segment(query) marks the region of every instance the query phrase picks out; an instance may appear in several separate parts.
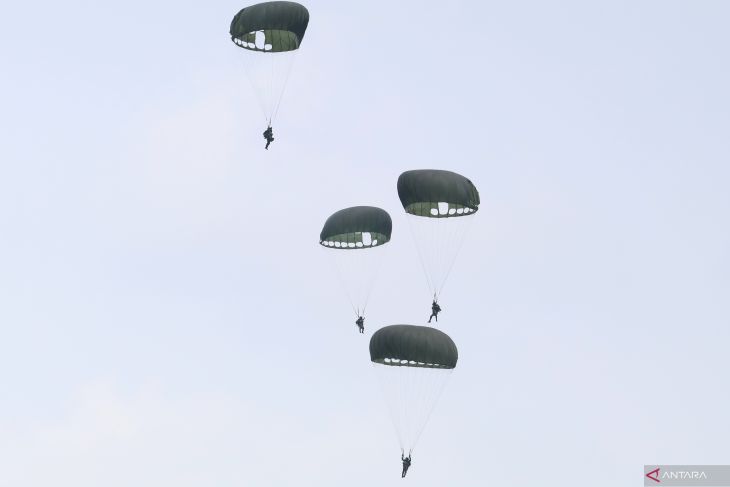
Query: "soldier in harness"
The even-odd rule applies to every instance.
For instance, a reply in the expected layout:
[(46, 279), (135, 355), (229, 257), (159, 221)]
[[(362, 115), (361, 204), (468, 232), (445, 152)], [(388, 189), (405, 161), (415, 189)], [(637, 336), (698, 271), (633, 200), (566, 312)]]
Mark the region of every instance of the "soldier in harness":
[(432, 318), (436, 318), (437, 323), (438, 321), (438, 314), (441, 310), (441, 309), (436, 300), (434, 298), (432, 305), (432, 312), (430, 317), (429, 318), (428, 322), (431, 323)]
[(267, 141), (265, 148), (266, 149), (268, 150), (270, 143), (274, 141), (273, 132), (272, 127), (269, 125), (267, 129), (263, 132), (263, 136)]
[(411, 454), (410, 454), (406, 457), (405, 458), (404, 453), (402, 450), (402, 454), (401, 456), (403, 467), (402, 474), (402, 478), (406, 478), (405, 477), (409, 468), (411, 464)]

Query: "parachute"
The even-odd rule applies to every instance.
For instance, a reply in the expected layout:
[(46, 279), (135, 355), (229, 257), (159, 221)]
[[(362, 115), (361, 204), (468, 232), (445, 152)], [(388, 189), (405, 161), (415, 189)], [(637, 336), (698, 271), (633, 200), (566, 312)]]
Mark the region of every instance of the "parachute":
[(294, 59), (303, 39), (309, 20), (309, 13), (305, 7), (295, 2), (273, 1), (258, 4), (245, 8), (236, 14), (231, 23), (230, 34), (233, 42), (246, 51), (243, 57), (246, 71), (258, 99), (267, 122), (271, 125), (278, 112)]
[(480, 202), (478, 191), (470, 180), (456, 173), (443, 170), (411, 170), (401, 174), (398, 180), (397, 187), (400, 200), (407, 215), (407, 219), (418, 250), (432, 297), (437, 301), (457, 256)]
[(413, 451), (444, 388), (458, 360), (458, 350), (452, 339), (440, 330), (424, 326), (404, 325), (392, 325), (379, 329), (371, 338), (369, 347), (371, 361), (378, 374), (385, 398), (388, 405), (402, 451), (409, 454)]
[(366, 206), (357, 206), (340, 210), (331, 215), (326, 221), (320, 234), (320, 244), (327, 249), (329, 254), (334, 258), (338, 273), (356, 316), (363, 317), (382, 257), (382, 246), (390, 241), (392, 229), (392, 219), (386, 211), (376, 207)]

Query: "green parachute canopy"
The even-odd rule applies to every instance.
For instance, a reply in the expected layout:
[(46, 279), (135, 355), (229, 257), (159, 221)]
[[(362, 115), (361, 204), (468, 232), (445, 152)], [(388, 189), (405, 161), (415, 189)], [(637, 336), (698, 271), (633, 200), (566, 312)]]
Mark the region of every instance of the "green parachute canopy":
[(369, 248), (385, 244), (391, 239), (392, 221), (390, 215), (384, 210), (376, 207), (366, 206), (357, 206), (340, 210), (330, 216), (326, 221), (320, 235), (320, 244), (326, 247), (342, 249), (348, 249)]
[(454, 369), (458, 360), (458, 350), (452, 339), (440, 330), (424, 326), (404, 325), (391, 325), (380, 329), (371, 337), (369, 349), (372, 362), (385, 365), (427, 368)]
[(309, 12), (305, 7), (295, 2), (281, 1), (273, 1), (258, 4), (242, 9), (233, 19), (230, 28), (230, 34), (233, 42), (240, 47), (250, 50), (271, 53), (284, 52), (298, 49), (304, 36), (309, 20)]
[(402, 173), (398, 180), (397, 187), (400, 200), (406, 212), (413, 215), (434, 218), (444, 218), (464, 216), (476, 212), (480, 203), (479, 194), (473, 183), (465, 177), (450, 171), (430, 169), (432, 170), (413, 170)]

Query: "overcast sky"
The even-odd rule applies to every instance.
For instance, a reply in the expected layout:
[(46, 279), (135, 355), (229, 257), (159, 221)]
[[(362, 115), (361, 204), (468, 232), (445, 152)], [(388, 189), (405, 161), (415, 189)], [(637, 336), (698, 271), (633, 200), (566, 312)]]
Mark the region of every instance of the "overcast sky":
[[(217, 487), (418, 485), (423, 486), (638, 486), (644, 463), (728, 464), (730, 344), (730, 131), (728, 1), (492, 2), (309, 1), (310, 24), (290, 79), (269, 152), (264, 150), (262, 118), (227, 28), (242, 4), (231, 2), (155, 1), (97, 2), (14, 2), (4, 7), (0, 46), (0, 487)], [(443, 293), (439, 326), (459, 345), (460, 361), (419, 443), (408, 478), (401, 480), (398, 442), (367, 353), (371, 331), (386, 324), (425, 322), (431, 301), (395, 187), (401, 171), (423, 168), (445, 168), (468, 176), (480, 190), (482, 205)], [(366, 335), (356, 333), (350, 307), (317, 240), (322, 223), (334, 210), (357, 204), (381, 206), (394, 216), (393, 238), (369, 306)]]

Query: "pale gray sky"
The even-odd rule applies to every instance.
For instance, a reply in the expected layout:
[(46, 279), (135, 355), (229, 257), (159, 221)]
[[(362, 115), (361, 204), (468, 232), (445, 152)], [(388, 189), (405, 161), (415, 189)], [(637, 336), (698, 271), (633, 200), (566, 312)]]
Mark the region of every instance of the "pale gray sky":
[[(0, 487), (366, 486), (381, 485), (606, 486), (638, 485), (644, 463), (728, 464), (730, 228), (730, 128), (728, 1), (494, 2), (307, 2), (312, 18), (282, 106), (271, 151), (264, 151), (259, 110), (227, 32), (231, 18), (245, 3), (132, 2), (19, 2), (5, 6), (0, 41)], [(460, 361), (419, 443), (408, 479), (401, 480), (397, 440), (366, 351), (370, 332), (384, 324), (425, 322), (430, 300), (394, 186), (400, 172), (416, 168), (444, 168), (469, 176), (481, 192), (482, 206), (443, 294), (441, 326), (459, 345)], [(355, 333), (349, 306), (317, 241), (321, 224), (333, 210), (356, 204), (380, 205), (394, 216), (393, 242), (369, 308), (366, 336)]]

